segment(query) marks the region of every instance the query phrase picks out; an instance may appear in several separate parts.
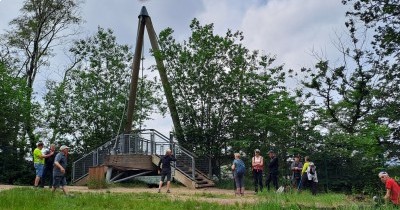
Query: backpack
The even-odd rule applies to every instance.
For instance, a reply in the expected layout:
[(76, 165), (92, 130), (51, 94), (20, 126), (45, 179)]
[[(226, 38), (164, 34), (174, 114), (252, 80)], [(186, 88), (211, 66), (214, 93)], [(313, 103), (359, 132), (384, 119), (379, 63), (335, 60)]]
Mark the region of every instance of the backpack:
[(308, 168), (308, 170), (309, 174), (314, 175), (316, 171), (316, 168), (314, 163), (312, 162), (310, 162)]
[(236, 174), (239, 175), (244, 175), (246, 170), (245, 167), (245, 165), (243, 161), (241, 160), (235, 160)]

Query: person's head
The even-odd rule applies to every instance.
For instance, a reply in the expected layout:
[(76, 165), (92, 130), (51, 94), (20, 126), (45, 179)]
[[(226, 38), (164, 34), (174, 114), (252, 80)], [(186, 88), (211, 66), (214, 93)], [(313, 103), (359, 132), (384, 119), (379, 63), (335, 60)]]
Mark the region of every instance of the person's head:
[(50, 146), (50, 150), (53, 151), (55, 151), (55, 144), (51, 144)]
[(269, 157), (271, 158), (275, 157), (275, 152), (272, 150), (271, 149), (268, 153)]
[(240, 153), (234, 153), (234, 158), (236, 159), (240, 159)]
[(378, 176), (383, 183), (386, 183), (387, 179), (390, 178), (388, 173), (386, 172), (380, 172), (378, 175)]
[(256, 156), (259, 156), (260, 154), (260, 150), (259, 149), (255, 149), (254, 153), (255, 153)]
[(60, 148), (60, 151), (64, 153), (64, 154), (68, 154), (69, 148), (68, 146), (64, 145), (63, 144)]
[(305, 156), (304, 161), (307, 162), (311, 161), (310, 157), (309, 156)]
[(37, 145), (38, 148), (41, 149), (42, 149), (44, 145), (43, 142), (39, 142)]
[(172, 154), (172, 150), (171, 149), (167, 149), (165, 155), (171, 155)]
[(296, 156), (295, 155), (294, 160), (296, 163), (300, 161), (300, 156)]

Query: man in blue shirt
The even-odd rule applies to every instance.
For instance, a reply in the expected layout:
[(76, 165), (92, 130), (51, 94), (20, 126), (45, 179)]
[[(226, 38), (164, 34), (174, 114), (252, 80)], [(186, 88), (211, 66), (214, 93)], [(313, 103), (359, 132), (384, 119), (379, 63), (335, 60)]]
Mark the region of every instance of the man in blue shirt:
[(66, 175), (67, 159), (69, 147), (68, 147), (64, 145), (60, 147), (60, 151), (56, 156), (54, 161), (53, 176), (53, 193), (58, 187), (59, 189), (60, 185), (63, 191), (65, 195), (66, 193), (65, 185), (67, 184), (66, 182), (65, 173)]

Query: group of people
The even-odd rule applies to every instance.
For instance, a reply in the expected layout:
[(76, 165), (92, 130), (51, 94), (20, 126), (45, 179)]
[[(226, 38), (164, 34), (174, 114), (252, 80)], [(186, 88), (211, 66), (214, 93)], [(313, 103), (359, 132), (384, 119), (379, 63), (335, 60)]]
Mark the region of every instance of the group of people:
[[(310, 187), (313, 195), (315, 195), (317, 190), (317, 185), (318, 181), (315, 164), (314, 164), (307, 155), (305, 158), (305, 163), (300, 162), (300, 157), (296, 156), (290, 168), (292, 172), (291, 180), (293, 188), (298, 190), (302, 190), (306, 187)], [(251, 165), (254, 182), (254, 190), (256, 193), (263, 190), (263, 184), (264, 164), (264, 160), (261, 154), (259, 149), (256, 149), (252, 158), (252, 163)], [(235, 152), (234, 157), (235, 158), (231, 167), (233, 174), (235, 182), (236, 190), (236, 195), (244, 195), (244, 182), (245, 166), (244, 162), (240, 158), (240, 154)], [(274, 151), (270, 150), (268, 153), (269, 159), (268, 166), (268, 170), (266, 174), (266, 186), (270, 191), (270, 185), (271, 181), (276, 191), (279, 187), (278, 182), (278, 170), (279, 166), (278, 159)]]
[(49, 149), (43, 149), (44, 145), (43, 142), (39, 142), (36, 148), (33, 153), (33, 159), (35, 171), (36, 177), (35, 175), (34, 186), (36, 187), (40, 187), (44, 188), (46, 179), (48, 176), (50, 180), (49, 183), (49, 188), (52, 188), (53, 193), (57, 188), (61, 187), (65, 195), (67, 193), (65, 187), (67, 183), (65, 175), (66, 174), (67, 160), (68, 155), (69, 147), (64, 145), (59, 148), (59, 153), (56, 154), (56, 146), (53, 144), (51, 144)]

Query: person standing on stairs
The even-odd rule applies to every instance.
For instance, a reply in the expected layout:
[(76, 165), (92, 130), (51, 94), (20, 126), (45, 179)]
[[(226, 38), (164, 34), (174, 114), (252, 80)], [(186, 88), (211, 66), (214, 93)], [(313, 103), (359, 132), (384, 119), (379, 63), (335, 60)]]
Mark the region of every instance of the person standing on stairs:
[[(165, 156), (161, 157), (158, 166), (158, 173), (161, 174), (161, 179), (159, 184), (158, 193), (160, 193), (165, 177), (167, 177), (167, 193), (170, 193), (170, 189), (171, 173), (171, 163), (172, 161), (176, 161), (176, 159), (173, 155), (171, 150), (169, 148), (166, 152)], [(161, 166), (162, 164), (162, 168)]]

